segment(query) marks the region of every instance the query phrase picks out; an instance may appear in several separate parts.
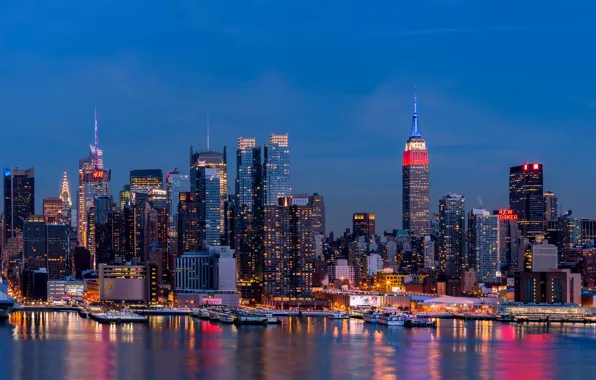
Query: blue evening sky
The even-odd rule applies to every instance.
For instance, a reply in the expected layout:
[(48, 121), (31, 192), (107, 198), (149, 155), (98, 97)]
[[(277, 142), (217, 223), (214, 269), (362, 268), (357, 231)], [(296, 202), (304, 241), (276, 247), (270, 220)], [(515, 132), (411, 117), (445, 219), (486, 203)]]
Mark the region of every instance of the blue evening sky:
[(592, 1), (502, 1), (497, 2), (445, 0), (413, 1), (203, 1), (97, 1), (53, 1), (41, 6), (32, 1), (4, 2), (0, 6), (0, 109), (2, 128), (0, 163), (5, 166), (35, 166), (39, 213), (42, 197), (58, 196), (63, 169), (68, 171), (74, 200), (78, 159), (85, 156), (93, 139), (93, 105), (98, 106), (100, 141), (107, 167), (113, 170), (112, 190), (117, 195), (132, 168), (188, 169), (189, 144), (205, 146), (205, 109), (210, 109), (212, 147), (229, 146), (231, 190), (235, 176), (235, 147), (237, 136), (255, 137), (261, 145), (271, 133), (289, 133), (292, 150), (293, 187), (296, 192), (320, 192), (326, 199), (328, 230), (339, 231), (350, 226), (352, 212), (377, 213), (378, 231), (401, 227), (401, 155), (410, 129), (412, 86), (418, 86), (420, 125), (430, 151), (432, 211), (438, 210), (438, 198), (447, 192), (464, 193), (468, 209), (482, 204), (490, 210), (507, 206), (509, 166), (529, 162), (545, 163), (545, 187), (559, 194), (562, 207), (581, 217), (596, 217), (595, 177), (596, 65), (596, 4)]

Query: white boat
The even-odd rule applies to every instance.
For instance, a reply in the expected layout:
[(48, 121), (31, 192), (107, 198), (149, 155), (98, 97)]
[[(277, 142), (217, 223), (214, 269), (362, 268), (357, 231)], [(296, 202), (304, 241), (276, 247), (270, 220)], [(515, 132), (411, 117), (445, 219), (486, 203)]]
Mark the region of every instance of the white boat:
[(342, 319), (349, 319), (349, 315), (345, 313), (337, 311), (334, 311), (333, 313), (329, 315), (330, 318), (335, 319), (341, 320)]
[(221, 313), (220, 312), (219, 317), (220, 322), (225, 323), (234, 323), (236, 318), (235, 317), (234, 315), (227, 313)]
[(198, 314), (200, 319), (209, 319), (210, 317), (210, 315), (209, 310), (205, 309), (202, 309)]
[(267, 324), (281, 324), (281, 320), (280, 319), (276, 317), (271, 314), (266, 314)]
[(363, 322), (373, 323), (377, 323), (379, 322), (380, 314), (379, 312), (371, 312), (369, 313), (364, 313), (362, 317), (362, 319), (365, 321)]
[(218, 313), (214, 311), (210, 311), (209, 314), (209, 319), (212, 320), (216, 321), (219, 320), (219, 313)]
[(384, 313), (379, 316), (379, 318), (378, 323), (383, 325), (392, 326), (404, 326), (405, 322), (404, 318), (399, 315), (391, 313)]

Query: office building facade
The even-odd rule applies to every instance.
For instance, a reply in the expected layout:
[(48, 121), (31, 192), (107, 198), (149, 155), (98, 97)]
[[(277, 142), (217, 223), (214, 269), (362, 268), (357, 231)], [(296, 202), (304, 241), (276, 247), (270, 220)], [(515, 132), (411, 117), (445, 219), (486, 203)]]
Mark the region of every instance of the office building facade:
[(217, 174), (217, 170), (214, 168), (202, 167), (200, 173), (200, 178), (197, 191), (198, 209), (199, 237), (200, 243), (202, 247), (212, 246), (221, 244), (222, 211), (221, 207), (220, 184), (220, 179)]
[(376, 219), (374, 214), (370, 213), (354, 213), (352, 223), (352, 236), (356, 239), (362, 236), (368, 240), (375, 236), (376, 232)]
[(525, 164), (510, 168), (509, 183), (509, 198), (510, 208), (518, 217), (518, 222), (522, 231), (523, 236), (533, 241), (536, 236), (544, 232), (545, 209), (543, 182), (543, 164), (533, 163), (535, 164)]
[(35, 214), (35, 183), (34, 168), (33, 167), (23, 170), (4, 168), (4, 239), (5, 244), (7, 239), (12, 238), (23, 231), (23, 225), (26, 219), (31, 215)]

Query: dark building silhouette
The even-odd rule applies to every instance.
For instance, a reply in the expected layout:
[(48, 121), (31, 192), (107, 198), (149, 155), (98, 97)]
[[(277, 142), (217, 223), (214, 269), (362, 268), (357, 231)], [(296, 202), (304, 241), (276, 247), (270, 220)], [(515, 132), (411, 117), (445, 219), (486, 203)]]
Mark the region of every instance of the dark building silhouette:
[(543, 165), (535, 163), (533, 164), (526, 164), (510, 168), (509, 183), (509, 196), (510, 208), (518, 217), (518, 222), (522, 231), (522, 235), (532, 241), (535, 239), (536, 235), (544, 233), (545, 208), (543, 184)]
[(199, 252), (198, 225), (198, 210), (196, 196), (193, 192), (179, 192), (178, 217), (178, 253), (179, 255), (185, 252)]
[(357, 238), (363, 236), (369, 239), (376, 234), (376, 228), (375, 215), (370, 213), (353, 213), (353, 238)]
[(78, 274), (79, 272), (91, 269), (91, 255), (88, 249), (84, 247), (80, 246), (75, 248), (73, 256), (74, 265), (74, 269)]
[(236, 189), (236, 203), (235, 207), (236, 215), (236, 229), (235, 234), (238, 259), (238, 287), (243, 299), (257, 302), (261, 302), (262, 288), (263, 247), (262, 242), (263, 214), (263, 176), (261, 156), (261, 148), (256, 145), (256, 138), (238, 138)]
[(35, 200), (34, 167), (25, 170), (11, 169), (4, 168), (4, 234), (5, 240), (16, 235), (23, 231), (23, 225), (25, 220), (31, 215), (35, 214)]

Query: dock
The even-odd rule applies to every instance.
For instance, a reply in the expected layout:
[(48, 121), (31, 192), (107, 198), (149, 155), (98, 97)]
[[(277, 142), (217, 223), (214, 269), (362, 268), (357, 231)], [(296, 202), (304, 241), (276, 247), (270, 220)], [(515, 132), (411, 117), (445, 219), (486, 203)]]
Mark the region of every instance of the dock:
[(148, 317), (133, 313), (111, 312), (107, 313), (89, 313), (89, 318), (90, 318), (97, 322), (106, 324), (135, 323), (148, 323)]
[(142, 310), (135, 310), (134, 312), (137, 314), (147, 316), (178, 316), (191, 315), (192, 309), (144, 309)]
[(455, 319), (466, 320), (495, 320), (497, 319), (496, 315), (492, 314), (482, 314), (462, 313), (463, 314), (456, 313), (458, 314), (453, 314), (453, 318)]

